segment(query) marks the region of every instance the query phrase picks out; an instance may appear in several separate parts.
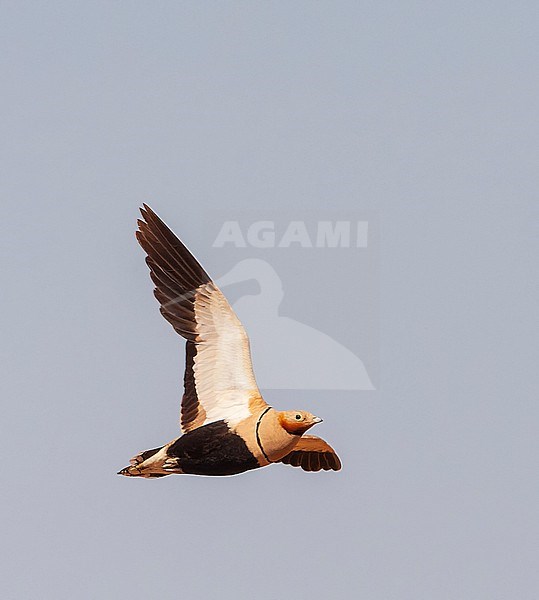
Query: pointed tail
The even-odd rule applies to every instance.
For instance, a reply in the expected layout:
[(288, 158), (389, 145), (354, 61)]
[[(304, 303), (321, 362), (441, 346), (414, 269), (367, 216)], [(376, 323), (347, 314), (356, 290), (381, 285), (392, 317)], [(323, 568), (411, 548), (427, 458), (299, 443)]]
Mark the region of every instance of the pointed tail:
[(137, 477), (152, 478), (167, 476), (170, 473), (152, 473), (151, 469), (145, 468), (144, 462), (153, 456), (163, 448), (159, 447), (153, 449), (144, 451), (133, 457), (130, 461), (130, 465), (120, 470), (117, 474), (132, 477)]

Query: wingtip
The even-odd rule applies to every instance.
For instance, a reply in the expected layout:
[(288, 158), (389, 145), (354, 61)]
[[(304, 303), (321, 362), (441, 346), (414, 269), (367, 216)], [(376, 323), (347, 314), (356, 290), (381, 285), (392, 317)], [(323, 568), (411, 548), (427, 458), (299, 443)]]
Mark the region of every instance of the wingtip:
[(150, 217), (151, 218), (156, 216), (154, 212), (151, 207), (147, 204), (143, 203), (142, 207), (138, 207), (141, 214), (145, 221), (148, 221)]
[(144, 219), (146, 224), (152, 227), (156, 227), (160, 229), (169, 229), (166, 225), (162, 220), (153, 210), (148, 204), (144, 203), (143, 202), (143, 206), (139, 209)]

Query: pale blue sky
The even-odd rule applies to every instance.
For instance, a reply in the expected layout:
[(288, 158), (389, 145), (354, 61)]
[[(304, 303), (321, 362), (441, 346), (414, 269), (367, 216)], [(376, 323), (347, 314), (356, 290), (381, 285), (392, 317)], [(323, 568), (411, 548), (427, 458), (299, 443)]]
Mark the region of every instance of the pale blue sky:
[[(3, 285), (1, 314), (3, 483), (2, 503), (4, 556), (1, 597), (8, 599), (250, 599), (481, 600), (538, 599), (537, 287), (538, 85), (538, 5), (531, 2), (10, 2), (1, 3), (2, 218), (0, 228)], [(304, 408), (325, 417), (317, 432), (337, 447), (345, 465), (341, 473), (308, 474), (282, 465), (226, 479), (171, 477), (156, 481), (127, 480), (114, 475), (132, 454), (176, 436), (182, 344), (158, 314), (142, 255), (133, 237), (137, 205), (149, 201), (199, 255), (209, 271), (226, 272), (215, 249), (199, 245), (204, 225), (229, 211), (376, 213), (379, 224), (379, 390), (349, 395), (272, 392), (267, 399), (277, 407)], [(354, 298), (338, 318), (354, 320)]]

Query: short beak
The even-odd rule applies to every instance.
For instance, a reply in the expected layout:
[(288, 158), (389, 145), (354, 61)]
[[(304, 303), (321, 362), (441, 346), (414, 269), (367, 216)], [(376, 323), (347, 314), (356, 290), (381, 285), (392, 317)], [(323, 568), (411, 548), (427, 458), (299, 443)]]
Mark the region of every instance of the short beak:
[(313, 419), (312, 419), (315, 424), (319, 423), (323, 421), (324, 420), (319, 417), (315, 416), (314, 415)]

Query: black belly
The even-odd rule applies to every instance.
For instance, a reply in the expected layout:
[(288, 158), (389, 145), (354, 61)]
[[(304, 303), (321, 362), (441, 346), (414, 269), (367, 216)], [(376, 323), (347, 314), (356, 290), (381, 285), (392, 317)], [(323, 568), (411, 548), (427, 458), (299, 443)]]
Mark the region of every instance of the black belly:
[(260, 466), (242, 438), (230, 430), (224, 421), (218, 421), (193, 430), (182, 436), (167, 449), (167, 455), (176, 458), (179, 466), (184, 473), (191, 474), (220, 476), (238, 474), (256, 468)]

